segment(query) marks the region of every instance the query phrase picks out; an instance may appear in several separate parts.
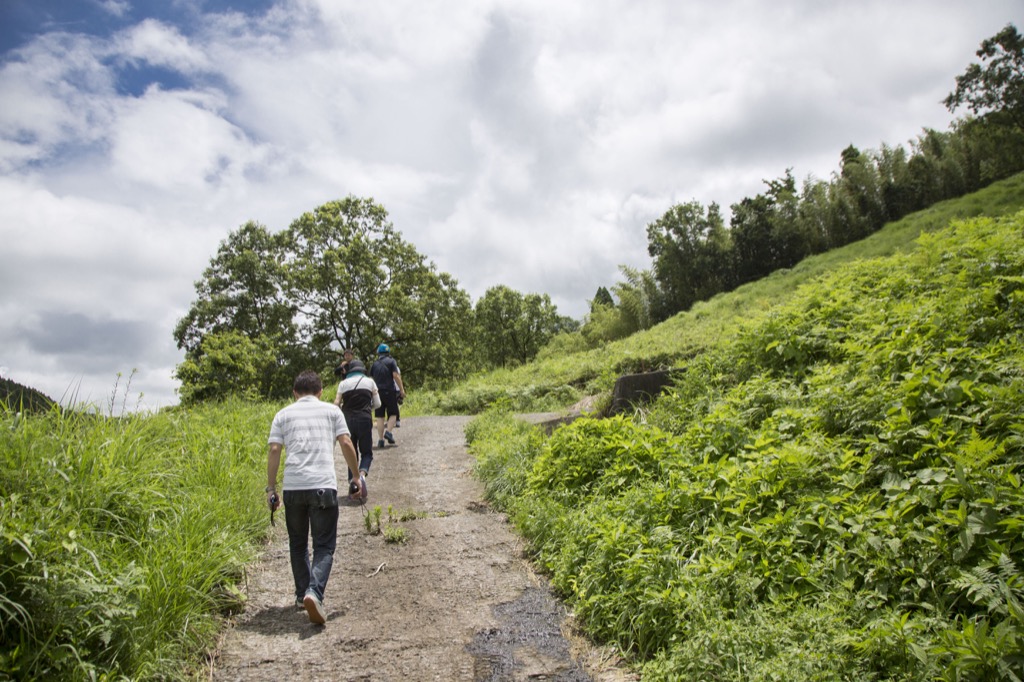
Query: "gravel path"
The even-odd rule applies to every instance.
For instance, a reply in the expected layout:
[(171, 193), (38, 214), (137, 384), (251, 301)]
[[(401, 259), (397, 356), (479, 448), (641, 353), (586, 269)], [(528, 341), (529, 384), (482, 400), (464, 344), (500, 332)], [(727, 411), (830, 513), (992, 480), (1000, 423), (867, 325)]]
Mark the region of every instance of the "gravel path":
[[(224, 635), (211, 671), (211, 679), (224, 681), (351, 680), (426, 680), (461, 681), (509, 680), (612, 681), (634, 679), (615, 667), (615, 658), (571, 635), (563, 608), (523, 558), (522, 546), (502, 515), (492, 512), (482, 501), (482, 485), (473, 477), (463, 431), (469, 417), (407, 417), (395, 432), (398, 446), (375, 450), (366, 507), (346, 502), (341, 510), (334, 566), (325, 599), (327, 625), (311, 625), (304, 611), (294, 607), (285, 529), (280, 522), (262, 560), (249, 571), (247, 608)], [(381, 509), (380, 526), (405, 535), (405, 543), (386, 542), (384, 534), (369, 533), (366, 526), (376, 506)], [(354, 589), (362, 596), (358, 603), (343, 603), (341, 597)], [(340, 457), (339, 480), (345, 480), (344, 462)]]

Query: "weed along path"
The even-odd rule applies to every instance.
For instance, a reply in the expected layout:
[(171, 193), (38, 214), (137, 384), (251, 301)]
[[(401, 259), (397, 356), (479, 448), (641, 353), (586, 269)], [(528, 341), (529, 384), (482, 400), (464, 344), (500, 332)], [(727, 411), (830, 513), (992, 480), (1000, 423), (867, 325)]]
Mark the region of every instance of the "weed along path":
[[(397, 446), (375, 451), (366, 506), (345, 501), (340, 513), (337, 550), (325, 600), (327, 625), (311, 625), (305, 611), (295, 607), (286, 533), (281, 519), (262, 560), (249, 572), (247, 607), (225, 634), (212, 664), (211, 679), (224, 681), (353, 680), (469, 681), (502, 680), (621, 680), (606, 658), (565, 634), (565, 611), (523, 559), (521, 543), (503, 518), (482, 503), (482, 486), (471, 474), (472, 460), (465, 447), (466, 417), (408, 417), (396, 431)], [(344, 463), (339, 456), (339, 481), (345, 481)]]

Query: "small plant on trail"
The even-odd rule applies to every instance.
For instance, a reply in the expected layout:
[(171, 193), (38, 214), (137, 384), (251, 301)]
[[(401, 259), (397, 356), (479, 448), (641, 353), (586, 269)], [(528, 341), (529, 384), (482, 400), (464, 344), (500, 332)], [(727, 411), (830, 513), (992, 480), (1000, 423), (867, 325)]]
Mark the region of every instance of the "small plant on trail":
[(387, 512), (388, 521), (393, 523), (414, 520), (420, 518), (426, 518), (429, 514), (426, 512), (419, 512), (413, 509), (409, 509), (400, 511), (396, 510), (393, 506), (389, 505)]
[(384, 527), (383, 531), (385, 542), (392, 544), (404, 544), (408, 538), (407, 530), (403, 527), (397, 525), (389, 524)]
[(380, 505), (376, 505), (372, 510), (364, 515), (364, 523), (368, 534), (373, 535), (377, 535), (381, 534), (381, 523), (382, 509)]

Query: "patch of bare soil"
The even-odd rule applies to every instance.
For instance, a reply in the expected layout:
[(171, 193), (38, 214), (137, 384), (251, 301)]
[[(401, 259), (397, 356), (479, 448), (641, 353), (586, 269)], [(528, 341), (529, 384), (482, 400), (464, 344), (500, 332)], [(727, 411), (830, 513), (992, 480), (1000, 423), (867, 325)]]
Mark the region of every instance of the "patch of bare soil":
[[(523, 557), (522, 543), (502, 516), (484, 504), (482, 485), (471, 475), (472, 459), (466, 451), (463, 431), (469, 417), (408, 417), (394, 433), (399, 445), (375, 450), (366, 505), (344, 502), (338, 529), (338, 546), (325, 599), (327, 625), (310, 624), (306, 612), (295, 607), (283, 516), (261, 561), (249, 571), (247, 608), (226, 631), (211, 668), (211, 679), (224, 681), (349, 680), (399, 680), (486, 681), (541, 680), (612, 682), (636, 678), (617, 666), (619, 660), (607, 650), (597, 649), (573, 634), (571, 618)], [(385, 535), (367, 532), (367, 514), (372, 522), (374, 507), (381, 507), (380, 526), (405, 535), (405, 543), (386, 542)], [(344, 462), (338, 457), (338, 481), (346, 480)]]

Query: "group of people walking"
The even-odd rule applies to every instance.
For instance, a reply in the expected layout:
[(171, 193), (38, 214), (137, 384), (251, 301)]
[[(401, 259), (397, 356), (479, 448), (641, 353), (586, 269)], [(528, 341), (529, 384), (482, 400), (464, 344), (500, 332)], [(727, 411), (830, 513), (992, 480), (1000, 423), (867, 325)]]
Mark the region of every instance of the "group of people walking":
[[(367, 479), (373, 459), (374, 417), (376, 421), (377, 448), (397, 445), (393, 432), (400, 425), (400, 406), (406, 395), (400, 370), (386, 343), (377, 347), (377, 358), (368, 370), (351, 349), (345, 349), (343, 361), (334, 372), (341, 379), (333, 405), (322, 401), (323, 384), (319, 374), (310, 370), (300, 373), (293, 383), (294, 401), (276, 414), (270, 427), (266, 492), (268, 505), (272, 511), (284, 504), (296, 606), (306, 610), (311, 622), (323, 625), (326, 620), (323, 600), (336, 546), (339, 503), (334, 457), (339, 451), (348, 466), (349, 499), (364, 502), (368, 495)], [(277, 479), (283, 449), (287, 454), (279, 497), (277, 493)]]

